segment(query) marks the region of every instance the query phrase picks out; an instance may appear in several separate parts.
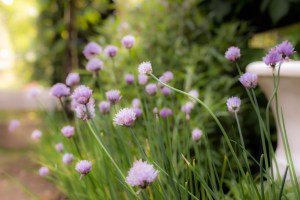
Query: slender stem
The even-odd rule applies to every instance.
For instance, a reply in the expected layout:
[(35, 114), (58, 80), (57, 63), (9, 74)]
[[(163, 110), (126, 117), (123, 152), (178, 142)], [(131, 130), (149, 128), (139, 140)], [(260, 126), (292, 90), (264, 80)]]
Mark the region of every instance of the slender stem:
[(62, 107), (64, 117), (66, 121), (69, 121), (68, 117), (67, 116), (67, 115), (64, 104), (61, 98), (59, 98), (60, 103)]
[(138, 140), (138, 137), (137, 139), (136, 135), (131, 127), (129, 127), (129, 129), (134, 139), (136, 144), (138, 147), (140, 151), (143, 155), (144, 159), (148, 158), (147, 157), (147, 156), (142, 146)]

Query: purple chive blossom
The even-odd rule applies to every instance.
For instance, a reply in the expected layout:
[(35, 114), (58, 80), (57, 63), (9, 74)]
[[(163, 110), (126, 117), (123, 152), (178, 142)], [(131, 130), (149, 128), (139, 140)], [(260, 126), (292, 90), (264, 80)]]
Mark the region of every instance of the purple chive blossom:
[(62, 160), (64, 164), (69, 165), (73, 162), (74, 158), (74, 155), (70, 153), (67, 153), (63, 155)]
[(38, 172), (40, 176), (44, 177), (48, 175), (50, 171), (48, 167), (41, 167)]
[(134, 187), (136, 186), (141, 188), (144, 189), (153, 182), (154, 182), (158, 175), (159, 171), (155, 170), (153, 166), (145, 161), (139, 160), (138, 160), (134, 162), (132, 168), (129, 170), (128, 175), (126, 178), (126, 181), (130, 186)]
[(75, 108), (72, 109), (75, 109), (76, 115), (79, 118), (83, 120), (87, 120), (92, 118), (95, 117), (95, 101), (92, 97), (89, 102), (85, 105), (79, 104), (74, 103)]
[(171, 71), (167, 71), (164, 73), (163, 74), (159, 79), (161, 81), (165, 83), (167, 83), (171, 81), (174, 77), (173, 73)]
[(42, 132), (39, 130), (34, 130), (31, 135), (32, 140), (36, 141), (40, 140), (40, 139), (42, 136)]
[(248, 89), (255, 88), (257, 85), (258, 78), (257, 75), (249, 72), (247, 72), (242, 75), (241, 76), (239, 79), (239, 80), (244, 87)]
[(138, 98), (134, 98), (132, 101), (132, 107), (135, 108), (139, 108), (141, 104), (140, 100)]
[(104, 66), (102, 61), (100, 59), (96, 58), (91, 58), (93, 59), (90, 59), (86, 65), (86, 69), (91, 72), (97, 72), (103, 69)]
[(12, 120), (11, 120), (8, 127), (8, 131), (11, 132), (15, 132), (16, 130), (20, 125), (20, 121), (18, 120), (14, 120), (16, 119)]
[(282, 55), (283, 59), (288, 58), (293, 54), (295, 53), (295, 51), (293, 45), (288, 41), (283, 41), (283, 42), (279, 44), (275, 47), (277, 52)]
[(199, 94), (197, 90), (193, 90), (189, 91), (189, 93), (192, 97), (197, 98), (199, 98)]
[(86, 105), (89, 101), (92, 95), (92, 90), (90, 88), (83, 85), (81, 85), (77, 87), (74, 91), (71, 97), (79, 104), (81, 104)]
[(118, 103), (121, 99), (122, 98), (120, 94), (120, 91), (118, 90), (111, 90), (106, 92), (106, 97), (108, 101), (112, 104), (114, 104)]
[(139, 74), (148, 74), (152, 73), (152, 66), (150, 62), (142, 62), (139, 66), (138, 68)]
[(112, 45), (108, 45), (104, 50), (104, 51), (107, 56), (112, 58), (116, 56), (118, 51), (118, 48), (117, 47)]
[(136, 117), (140, 117), (142, 114), (142, 110), (139, 108), (133, 108), (134, 113), (135, 111)]
[(65, 97), (70, 95), (70, 88), (68, 88), (65, 84), (61, 83), (55, 83), (57, 84), (53, 85), (50, 91), (50, 93), (51, 95), (60, 99), (60, 98)]
[(66, 85), (71, 86), (73, 86), (79, 84), (80, 80), (80, 77), (78, 73), (69, 73), (66, 79)]
[(189, 120), (190, 118), (190, 114), (192, 110), (194, 107), (194, 103), (190, 102), (188, 102), (181, 107), (181, 111), (185, 113), (186, 115), (186, 120)]
[(32, 87), (34, 88), (30, 88), (28, 91), (27, 96), (28, 99), (32, 99), (37, 98), (40, 93), (41, 95), (41, 91), (42, 92), (40, 88)]
[(198, 141), (201, 137), (202, 135), (202, 131), (199, 129), (197, 128), (193, 130), (192, 133), (192, 138), (194, 141)]
[(75, 170), (81, 174), (80, 179), (81, 179), (91, 171), (92, 167), (92, 163), (90, 161), (84, 160), (82, 160), (78, 162), (75, 167)]
[(162, 108), (160, 112), (160, 116), (163, 118), (168, 118), (166, 117), (172, 116), (173, 113), (171, 109), (169, 108)]
[(129, 35), (128, 35), (124, 37), (123, 37), (122, 41), (122, 45), (126, 48), (128, 49), (132, 48), (135, 42), (135, 38), (133, 36)]
[(102, 48), (96, 43), (95, 42), (92, 42), (88, 43), (85, 47), (83, 51), (84, 56), (88, 59), (90, 59), (98, 55), (102, 52)]
[(227, 51), (226, 50), (225, 55), (226, 59), (228, 59), (228, 60), (233, 62), (240, 58), (241, 54), (240, 51), (241, 50), (237, 47), (231, 46), (233, 47), (229, 47)]
[(239, 111), (240, 109), (241, 102), (240, 98), (236, 97), (229, 97), (231, 98), (227, 99), (226, 106), (227, 104), (228, 111), (234, 113)]
[(70, 138), (74, 135), (75, 129), (73, 126), (67, 125), (69, 126), (65, 126), (61, 129), (61, 133), (67, 138)]
[(101, 101), (98, 106), (99, 108), (100, 113), (104, 114), (108, 114), (110, 111), (110, 102), (106, 101)]
[(170, 89), (167, 87), (163, 87), (162, 86), (161, 91), (164, 96), (169, 96), (171, 93), (171, 89)]
[(263, 56), (263, 60), (265, 64), (271, 66), (271, 67), (275, 67), (276, 64), (282, 60), (282, 57), (280, 53), (278, 53), (278, 51), (274, 48), (272, 48), (264, 58)]
[(134, 75), (132, 74), (126, 74), (125, 76), (125, 80), (127, 84), (133, 84), (134, 82)]
[(147, 84), (148, 80), (148, 76), (144, 74), (139, 74), (138, 77), (138, 81), (140, 85), (144, 85)]
[(125, 108), (121, 109), (116, 115), (115, 114), (114, 121), (117, 125), (130, 127), (131, 126), (133, 125), (136, 119), (136, 114), (133, 109), (129, 108)]
[(157, 85), (152, 83), (151, 83), (147, 85), (146, 84), (145, 90), (148, 94), (152, 96), (156, 95), (157, 91)]
[(64, 145), (61, 143), (57, 143), (55, 146), (56, 151), (61, 152), (64, 150)]

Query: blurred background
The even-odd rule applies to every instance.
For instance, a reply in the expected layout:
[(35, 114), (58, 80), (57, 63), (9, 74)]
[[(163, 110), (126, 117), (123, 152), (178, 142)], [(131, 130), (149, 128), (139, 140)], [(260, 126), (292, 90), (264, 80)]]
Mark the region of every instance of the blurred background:
[[(26, 93), (30, 88), (49, 88), (53, 83), (64, 82), (66, 75), (72, 71), (76, 71), (85, 76), (85, 61), (82, 54), (83, 47), (89, 41), (95, 41), (104, 47), (109, 44), (120, 46), (121, 37), (130, 33), (138, 40), (133, 52), (134, 64), (149, 59), (153, 64), (154, 72), (159, 74), (167, 70), (172, 70), (176, 76), (176, 86), (188, 90), (195, 88), (199, 90), (201, 96), (216, 111), (224, 109), (224, 97), (234, 94), (244, 95), (236, 80), (237, 72), (235, 67), (224, 60), (224, 53), (229, 46), (234, 45), (241, 47), (243, 59), (240, 63), (243, 69), (248, 63), (261, 59), (267, 49), (273, 46), (280, 41), (288, 39), (294, 44), (298, 51), (300, 46), (300, 1), (294, 0), (134, 0), (0, 0), (0, 138), (0, 169), (17, 175), (13, 178), (1, 173), (0, 190), (0, 196), (7, 195), (7, 191), (16, 191), (15, 184), (12, 189), (11, 181), (20, 181), (24, 184), (25, 177), (35, 177), (31, 168), (33, 163), (28, 162), (30, 156), (24, 158), (24, 153), (31, 150), (30, 142), (26, 139), (34, 127), (42, 124), (42, 120), (32, 111), (36, 108), (25, 99)], [(47, 194), (52, 194), (53, 187), (36, 177), (38, 181), (42, 181), (42, 188), (36, 187), (33, 183), (31, 188), (38, 196), (47, 199), (51, 199)], [(13, 118), (21, 118), (22, 129), (14, 135), (7, 133), (7, 123)], [(254, 113), (250, 111), (245, 106), (244, 110), (247, 116), (242, 116), (243, 127), (247, 130), (255, 123)], [(129, 61), (122, 58), (122, 52), (118, 57), (120, 66), (130, 72), (135, 72), (136, 66), (128, 65)], [(260, 137), (254, 137), (245, 142), (250, 149), (255, 149)], [(213, 123), (209, 129), (212, 135), (217, 131)], [(28, 165), (28, 169), (18, 168), (20, 162)], [(250, 128), (247, 134), (252, 136), (257, 130)], [(259, 95), (260, 101), (264, 105), (264, 95)], [(22, 196), (25, 190), (18, 187)], [(9, 197), (5, 199), (22, 199), (24, 198)], [(229, 128), (232, 121), (227, 121)], [(11, 169), (12, 164), (17, 169)], [(259, 155), (258, 151), (252, 153)]]

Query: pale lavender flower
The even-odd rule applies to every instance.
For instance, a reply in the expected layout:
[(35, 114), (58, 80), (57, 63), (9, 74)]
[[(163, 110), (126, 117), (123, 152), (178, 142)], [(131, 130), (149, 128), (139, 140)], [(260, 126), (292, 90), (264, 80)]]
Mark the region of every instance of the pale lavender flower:
[(255, 88), (257, 85), (258, 79), (257, 75), (249, 72), (247, 72), (242, 75), (241, 76), (239, 79), (239, 80), (244, 87), (248, 89)]
[(154, 182), (158, 175), (159, 171), (155, 170), (153, 166), (145, 161), (139, 160), (138, 160), (134, 162), (132, 168), (130, 169), (126, 178), (126, 181), (129, 185), (133, 187), (137, 186), (143, 189), (144, 189), (153, 182)]
[(75, 167), (75, 170), (81, 174), (80, 179), (81, 179), (91, 171), (92, 167), (92, 163), (90, 161), (86, 160), (82, 160), (78, 162)]
[(122, 109), (116, 114), (114, 118), (114, 122), (118, 125), (125, 126), (129, 127), (133, 125), (136, 119), (136, 114), (133, 109), (129, 108), (124, 108)]
[(77, 87), (74, 91), (71, 97), (79, 104), (81, 104), (86, 105), (89, 101), (92, 95), (92, 91), (89, 87), (82, 85), (81, 85)]
[(144, 85), (147, 84), (148, 80), (148, 76), (144, 74), (139, 74), (138, 77), (138, 81), (140, 85)]
[(11, 120), (8, 127), (8, 131), (11, 132), (15, 132), (16, 130), (20, 125), (20, 121), (15, 119)]
[(152, 111), (154, 114), (158, 114), (158, 108), (156, 107), (154, 107)]
[(104, 50), (104, 52), (105, 52), (107, 56), (112, 58), (116, 56), (118, 51), (118, 48), (117, 47), (112, 45), (108, 45)]
[(61, 83), (55, 83), (57, 84), (53, 85), (50, 91), (50, 93), (51, 95), (56, 97), (60, 99), (60, 98), (65, 97), (70, 95), (70, 88), (68, 88), (65, 84)]
[(118, 103), (121, 99), (122, 98), (120, 94), (120, 91), (118, 90), (110, 90), (106, 92), (106, 97), (108, 101), (112, 104), (114, 104)]
[(200, 129), (196, 128), (192, 131), (192, 138), (194, 141), (198, 141), (200, 139), (202, 135), (202, 131)]
[(139, 99), (138, 98), (134, 98), (132, 101), (132, 107), (135, 108), (139, 108), (141, 104)]
[(171, 93), (171, 89), (167, 87), (163, 87), (162, 86), (161, 91), (164, 96), (169, 96)]
[(100, 113), (104, 114), (108, 114), (110, 111), (110, 102), (106, 101), (101, 101), (98, 106), (99, 106), (99, 109)]
[(231, 98), (227, 99), (226, 106), (227, 104), (228, 111), (234, 113), (239, 111), (240, 109), (241, 102), (240, 98), (236, 97), (229, 97)]
[(128, 35), (122, 38), (122, 44), (125, 48), (129, 49), (132, 48), (135, 42), (135, 38), (133, 36), (129, 35)]
[(67, 165), (69, 165), (73, 162), (74, 158), (74, 155), (70, 153), (65, 153), (62, 158), (63, 163)]
[(40, 139), (42, 136), (42, 132), (41, 131), (36, 129), (36, 130), (33, 131), (31, 135), (32, 140), (36, 141), (40, 140)]
[(96, 43), (95, 42), (92, 42), (88, 43), (85, 47), (83, 51), (84, 56), (88, 59), (90, 59), (98, 55), (102, 52), (102, 48)]
[(282, 55), (279, 53), (278, 52), (275, 48), (272, 48), (264, 58), (263, 56), (263, 60), (266, 65), (270, 65), (271, 67), (275, 67), (276, 64), (282, 60)]
[(50, 171), (48, 167), (41, 167), (38, 172), (40, 176), (42, 176), (43, 177), (48, 175)]
[(157, 91), (157, 85), (152, 83), (151, 83), (147, 85), (146, 84), (145, 90), (148, 94), (152, 96), (156, 95)]
[(100, 59), (96, 58), (91, 58), (86, 65), (86, 69), (91, 72), (97, 72), (103, 69), (104, 66), (102, 61)]
[(171, 71), (167, 71), (164, 73), (163, 74), (159, 79), (161, 81), (165, 83), (167, 83), (171, 81), (174, 77), (173, 73)]
[(173, 115), (173, 113), (171, 109), (169, 108), (162, 108), (160, 111), (160, 115), (162, 118), (166, 118)]
[(76, 116), (81, 119), (83, 120), (87, 120), (92, 118), (95, 117), (95, 100), (92, 98), (91, 97), (89, 101), (86, 105), (78, 104), (77, 105), (75, 108)]
[(279, 44), (275, 47), (277, 52), (282, 55), (283, 59), (288, 58), (293, 54), (295, 53), (294, 47), (293, 46), (290, 42), (286, 40)]
[(240, 58), (241, 54), (240, 51), (241, 50), (237, 47), (231, 46), (233, 47), (229, 47), (227, 51), (226, 50), (225, 55), (226, 59), (228, 59), (228, 60), (233, 62)]
[(134, 75), (132, 74), (126, 74), (125, 76), (125, 80), (127, 84), (131, 84), (134, 83)]
[(181, 111), (185, 113), (186, 115), (186, 119), (189, 120), (190, 118), (190, 114), (192, 110), (194, 107), (194, 103), (190, 102), (188, 102), (181, 107)]
[(152, 66), (150, 62), (142, 62), (139, 66), (138, 68), (139, 74), (148, 74), (152, 73)]
[(62, 143), (58, 143), (55, 145), (55, 148), (58, 152), (62, 152), (64, 149), (64, 145)]
[(134, 113), (135, 111), (136, 117), (140, 117), (142, 114), (142, 110), (141, 109), (137, 107), (138, 108), (133, 108)]
[(189, 93), (191, 96), (195, 98), (199, 98), (199, 92), (197, 90), (193, 89), (194, 90), (189, 91)]
[(39, 94), (41, 94), (42, 91), (41, 88), (35, 87), (33, 87), (29, 89), (27, 93), (27, 97), (28, 99), (32, 99), (37, 98)]
[(71, 86), (73, 86), (79, 84), (80, 80), (80, 77), (78, 73), (69, 73), (66, 79), (66, 85)]
[(67, 138), (70, 138), (74, 135), (75, 129), (73, 126), (67, 125), (69, 126), (65, 126), (61, 129), (61, 133)]

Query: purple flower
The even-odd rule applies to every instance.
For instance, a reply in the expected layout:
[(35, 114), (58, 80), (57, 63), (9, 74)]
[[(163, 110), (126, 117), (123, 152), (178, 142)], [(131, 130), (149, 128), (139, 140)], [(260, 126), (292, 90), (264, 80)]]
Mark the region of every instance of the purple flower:
[(169, 108), (162, 108), (160, 112), (160, 116), (163, 118), (168, 118), (166, 117), (172, 116), (173, 113), (171, 109)]
[(147, 84), (148, 80), (148, 76), (144, 74), (139, 74), (138, 77), (138, 81), (140, 85), (144, 85)]
[(71, 138), (74, 134), (74, 132), (75, 130), (73, 126), (67, 125), (69, 126), (65, 126), (61, 129), (61, 133), (67, 138)]
[(161, 81), (165, 83), (166, 83), (170, 82), (173, 78), (174, 76), (172, 72), (171, 71), (167, 71), (164, 73), (163, 74), (159, 79)]
[(42, 132), (41, 131), (36, 129), (36, 130), (33, 131), (31, 135), (32, 140), (38, 141), (41, 137), (42, 136)]
[(112, 45), (108, 45), (104, 50), (104, 52), (105, 52), (107, 56), (112, 58), (115, 57), (118, 51), (118, 48), (117, 47)]
[(134, 75), (132, 74), (126, 74), (125, 76), (125, 80), (127, 84), (132, 84), (134, 81)]
[(247, 72), (243, 74), (239, 79), (239, 80), (244, 87), (248, 89), (255, 88), (257, 85), (258, 78), (257, 75), (249, 72)]
[(92, 90), (90, 88), (83, 85), (81, 85), (77, 87), (74, 91), (71, 97), (79, 104), (81, 104), (86, 105), (89, 101), (92, 95)]
[(138, 68), (139, 74), (148, 74), (152, 73), (152, 66), (150, 62), (142, 62), (139, 66)]
[(122, 109), (116, 114), (114, 118), (114, 122), (118, 125), (125, 126), (129, 127), (133, 125), (136, 119), (136, 114), (133, 109), (129, 108), (124, 108)]
[(122, 41), (122, 45), (126, 48), (128, 49), (132, 48), (135, 42), (135, 40), (133, 36), (129, 35), (128, 35), (124, 37), (123, 37)]
[(65, 153), (62, 158), (63, 163), (67, 165), (69, 165), (73, 162), (74, 158), (74, 155), (70, 153)]
[(194, 107), (194, 103), (190, 102), (188, 102), (181, 107), (181, 111), (185, 113), (186, 115), (186, 119), (189, 120), (190, 118), (190, 114), (192, 110)]
[(192, 97), (197, 98), (199, 98), (199, 94), (197, 90), (193, 90), (189, 91), (189, 93)]
[(58, 152), (62, 152), (64, 149), (64, 145), (62, 143), (58, 143), (55, 145), (55, 148)]
[(288, 41), (283, 41), (283, 42), (279, 44), (275, 47), (277, 52), (282, 55), (283, 59), (288, 58), (293, 54), (295, 53), (295, 51), (293, 45)]
[(68, 88), (65, 84), (61, 83), (55, 83), (57, 84), (53, 85), (50, 91), (50, 93), (51, 95), (56, 97), (59, 98), (65, 97), (70, 95), (70, 88)]
[(106, 101), (101, 101), (99, 104), (99, 109), (100, 113), (104, 114), (108, 114), (110, 111), (110, 102)]
[(139, 108), (141, 103), (140, 104), (140, 100), (138, 98), (134, 98), (132, 101), (132, 107), (135, 108)]
[(126, 182), (131, 186), (133, 187), (137, 186), (143, 189), (144, 189), (153, 182), (154, 182), (158, 175), (159, 171), (155, 170), (153, 166), (145, 161), (139, 160), (138, 160), (134, 162), (132, 168), (129, 170), (128, 175), (126, 178)]
[(103, 67), (103, 63), (100, 59), (96, 58), (91, 58), (86, 65), (86, 69), (91, 72), (97, 72), (103, 69), (104, 65)]
[(91, 171), (92, 167), (92, 163), (90, 161), (84, 160), (82, 160), (78, 162), (75, 167), (75, 170), (81, 174), (80, 179), (81, 179)]
[(241, 102), (240, 98), (236, 97), (229, 97), (231, 98), (227, 99), (226, 106), (227, 104), (228, 111), (234, 113), (239, 111), (240, 109)]
[(88, 43), (85, 47), (83, 51), (84, 56), (88, 59), (90, 59), (96, 56), (97, 55), (98, 55), (102, 52), (102, 48), (96, 43), (95, 42), (92, 42)]
[(83, 120), (87, 120), (92, 118), (95, 117), (95, 100), (92, 98), (91, 97), (89, 101), (86, 105), (78, 104), (74, 103), (73, 106), (73, 110), (75, 110), (77, 117)]
[(20, 126), (20, 122), (21, 121), (17, 120), (14, 119), (10, 121), (8, 128), (9, 132), (13, 132), (17, 130), (16, 129)]
[(163, 87), (162, 86), (161, 91), (164, 96), (169, 96), (171, 93), (171, 89), (170, 89), (167, 87)]
[(145, 90), (148, 94), (152, 96), (156, 95), (157, 89), (157, 85), (152, 83), (151, 83), (147, 85), (146, 84)]
[(229, 47), (227, 51), (226, 50), (225, 55), (226, 59), (228, 59), (228, 60), (233, 62), (240, 58), (241, 54), (240, 51), (241, 50), (237, 47), (231, 46), (233, 47)]
[(120, 101), (122, 97), (121, 98), (120, 91), (118, 90), (110, 90), (106, 92), (106, 97), (111, 104), (115, 104), (119, 102)]
[(194, 141), (198, 141), (201, 137), (202, 135), (202, 131), (199, 129), (197, 128), (193, 130), (192, 133), (192, 138)]
[(71, 86), (73, 86), (79, 84), (80, 80), (80, 77), (78, 73), (69, 73), (66, 79), (66, 85)]
[(280, 53), (278, 53), (278, 51), (274, 48), (272, 48), (264, 58), (263, 56), (263, 60), (266, 65), (270, 65), (271, 67), (275, 67), (276, 64), (282, 60), (282, 57)]
[(38, 172), (40, 176), (42, 176), (43, 177), (48, 175), (49, 173), (50, 172), (48, 167), (41, 167)]
[(136, 117), (140, 117), (142, 114), (142, 110), (139, 108), (133, 108), (134, 113), (135, 111)]
[(30, 99), (32, 99), (37, 98), (39, 94), (41, 94), (42, 91), (41, 88), (35, 87), (33, 87), (29, 89), (27, 94), (27, 98)]

